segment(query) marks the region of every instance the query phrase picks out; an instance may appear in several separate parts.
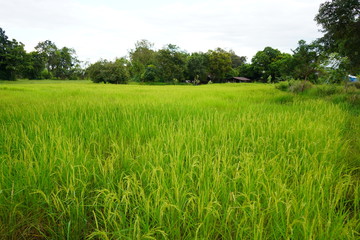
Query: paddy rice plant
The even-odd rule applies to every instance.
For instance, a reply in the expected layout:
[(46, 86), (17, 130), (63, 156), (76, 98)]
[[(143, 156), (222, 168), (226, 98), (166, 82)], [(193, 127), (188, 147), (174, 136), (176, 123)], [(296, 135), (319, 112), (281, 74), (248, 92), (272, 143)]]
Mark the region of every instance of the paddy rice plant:
[(112, 85), (70, 82), (58, 84), (49, 82), (41, 84), (0, 84), (0, 239), (358, 239), (360, 235), (360, 163), (354, 143), (359, 132), (359, 117), (349, 112), (342, 105), (319, 99), (306, 99), (282, 92), (266, 84), (216, 84), (197, 86), (164, 86)]

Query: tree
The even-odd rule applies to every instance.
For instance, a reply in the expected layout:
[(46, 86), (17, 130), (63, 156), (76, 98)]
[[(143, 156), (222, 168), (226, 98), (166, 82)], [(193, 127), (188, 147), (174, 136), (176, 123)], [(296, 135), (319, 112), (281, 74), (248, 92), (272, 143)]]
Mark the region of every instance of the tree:
[(45, 65), (46, 71), (50, 78), (63, 79), (69, 79), (74, 77), (74, 73), (78, 71), (79, 66), (79, 62), (76, 56), (75, 50), (71, 48), (65, 47), (59, 49), (56, 44), (48, 40), (39, 43), (35, 48), (37, 52), (41, 57)]
[(17, 42), (15, 39), (9, 40), (4, 31), (1, 27), (0, 29), (0, 79), (9, 80), (16, 80), (17, 76), (21, 76), (22, 69), (25, 63), (26, 57), (26, 51), (24, 50), (24, 46), (21, 42)]
[(0, 79), (7, 79), (9, 74), (6, 68), (7, 66), (6, 59), (8, 44), (9, 44), (8, 37), (5, 33), (5, 32), (1, 27), (0, 30)]
[(106, 60), (101, 60), (93, 64), (88, 67), (87, 72), (91, 80), (96, 83), (100, 83), (100, 82), (117, 84), (126, 83), (128, 79), (129, 75), (128, 73), (127, 66), (128, 62), (123, 58), (119, 58), (121, 59), (116, 59), (116, 61), (114, 62), (110, 62)]
[(343, 57), (338, 53), (330, 53), (322, 63), (324, 70), (321, 76), (323, 81), (327, 83), (340, 83), (346, 80), (347, 78), (347, 69), (349, 69), (349, 65), (350, 63), (348, 58), (347, 57)]
[(220, 48), (218, 48), (214, 50), (209, 50), (207, 53), (209, 61), (209, 70), (212, 80), (216, 82), (220, 82), (226, 79), (227, 75), (231, 70), (232, 62), (230, 53)]
[(292, 55), (287, 53), (281, 53), (270, 65), (271, 72), (275, 73), (276, 78), (274, 80), (272, 77), (272, 81), (275, 82), (283, 80), (286, 80), (290, 78), (293, 78), (294, 68), (295, 70), (295, 64), (294, 59)]
[(129, 77), (129, 73), (127, 67), (129, 63), (125, 58), (118, 58), (111, 64), (110, 65), (110, 70), (109, 83), (120, 84), (128, 83), (127, 82)]
[(47, 40), (43, 42), (39, 42), (35, 48), (38, 53), (42, 56), (44, 63), (45, 61), (45, 66), (49, 73), (51, 73), (56, 69), (59, 55), (57, 46), (52, 42), (49, 40)]
[(197, 78), (200, 82), (201, 83), (205, 83), (207, 82), (209, 63), (207, 54), (200, 52), (198, 53), (193, 53), (188, 57), (187, 64), (187, 68), (186, 74), (187, 79), (195, 80)]
[(232, 50), (229, 51), (229, 52), (231, 56), (232, 68), (235, 69), (242, 65), (246, 63), (247, 57), (245, 56), (240, 56), (236, 55), (236, 53)]
[(137, 41), (135, 45), (135, 49), (130, 50), (129, 55), (131, 64), (130, 65), (130, 73), (132, 78), (136, 81), (138, 81), (142, 79), (141, 75), (142, 76), (146, 70), (147, 66), (154, 64), (156, 52), (153, 49), (153, 43), (151, 43), (147, 40), (139, 40), (141, 41)]
[(351, 70), (356, 71), (360, 71), (360, 39), (359, 35), (360, 31), (360, 4), (359, 0), (332, 0), (321, 4), (318, 13), (315, 18), (318, 24), (321, 25), (324, 35), (321, 39), (321, 43), (325, 46), (326, 50), (330, 52), (337, 52), (349, 58)]
[(167, 44), (163, 49), (159, 50), (156, 56), (156, 66), (159, 72), (159, 76), (161, 81), (165, 82), (169, 82), (175, 79), (179, 81), (184, 81), (184, 75), (186, 68), (186, 62), (187, 54), (183, 51), (177, 46), (172, 44)]
[(294, 72), (294, 77), (300, 79), (309, 80), (313, 82), (317, 80), (320, 67), (321, 56), (320, 56), (318, 43), (314, 42), (308, 45), (303, 39), (298, 42), (298, 47), (293, 51), (293, 55), (295, 67)]
[(38, 52), (34, 51), (27, 54), (26, 55), (26, 65), (24, 65), (23, 71), (23, 75), (25, 78), (32, 79), (42, 79), (42, 74), (41, 74), (45, 67), (45, 65), (44, 61), (42, 57)]
[(104, 82), (105, 83), (107, 82), (106, 78), (105, 67), (106, 69), (106, 64), (108, 64), (108, 61), (106, 60), (100, 60), (92, 64), (86, 69), (86, 73), (93, 82), (96, 83)]
[(257, 79), (257, 73), (256, 73), (252, 64), (245, 63), (237, 68), (238, 72), (238, 75), (244, 77), (251, 79)]
[(263, 81), (267, 81), (267, 80), (271, 75), (271, 79), (276, 79), (280, 75), (277, 69), (271, 64), (278, 60), (282, 53), (277, 49), (276, 49), (269, 47), (265, 47), (263, 51), (258, 51), (252, 59), (252, 63), (254, 74), (254, 78), (256, 79), (260, 79)]
[(76, 57), (76, 53), (74, 49), (70, 48), (64, 47), (55, 52), (56, 56), (54, 63), (55, 67), (56, 68), (52, 71), (54, 72), (54, 77), (62, 79), (69, 79), (73, 76), (75, 71), (75, 67), (78, 63), (79, 62)]
[(159, 74), (157, 69), (155, 65), (148, 65), (145, 69), (145, 70), (141, 76), (141, 80), (144, 82), (155, 82), (159, 80)]

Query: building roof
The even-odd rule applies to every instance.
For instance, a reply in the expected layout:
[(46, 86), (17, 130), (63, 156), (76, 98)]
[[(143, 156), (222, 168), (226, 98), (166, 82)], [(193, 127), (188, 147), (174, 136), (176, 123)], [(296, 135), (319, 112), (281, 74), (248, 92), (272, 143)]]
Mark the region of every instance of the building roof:
[(232, 78), (240, 81), (252, 81), (250, 79), (243, 77), (234, 77)]

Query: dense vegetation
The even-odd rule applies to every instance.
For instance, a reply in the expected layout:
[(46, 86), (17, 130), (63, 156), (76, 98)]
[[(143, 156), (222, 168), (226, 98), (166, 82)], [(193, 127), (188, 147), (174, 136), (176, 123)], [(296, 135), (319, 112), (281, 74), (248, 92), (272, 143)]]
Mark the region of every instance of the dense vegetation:
[(292, 54), (284, 53), (271, 47), (266, 47), (255, 55), (248, 64), (246, 57), (237, 55), (234, 51), (219, 48), (205, 52), (188, 53), (173, 44), (169, 44), (158, 50), (154, 49), (153, 44), (146, 40), (140, 40), (135, 44), (135, 48), (130, 50), (128, 56), (113, 61), (101, 60), (82, 70), (76, 57), (75, 50), (67, 47), (59, 48), (52, 42), (48, 40), (40, 43), (35, 47), (36, 51), (30, 53), (26, 53), (23, 45), (15, 40), (9, 40), (4, 31), (0, 27), (0, 79), (6, 79), (13, 80), (17, 78), (42, 79), (77, 79), (87, 77), (91, 78), (94, 82), (125, 83), (129, 81), (144, 82), (158, 82), (177, 83), (189, 80), (194, 83), (221, 82), (227, 82), (231, 77), (240, 76), (263, 82), (276, 82), (291, 79), (301, 79), (308, 80), (314, 83), (338, 83), (344, 81), (347, 74), (359, 74), (360, 68), (360, 42), (359, 38), (360, 26), (360, 4), (358, 0), (332, 0), (321, 4), (319, 11), (315, 18), (324, 33), (323, 37), (310, 43), (300, 40), (296, 49), (292, 50)]
[(58, 239), (308, 239), (357, 239), (360, 231), (359, 154), (354, 133), (359, 132), (359, 118), (347, 110), (349, 105), (344, 102), (333, 103), (322, 99), (308, 98), (279, 91), (270, 85), (256, 84), (215, 84), (196, 87), (186, 86), (95, 85), (87, 83), (46, 83), (41, 84), (3, 84), (1, 88), (0, 109), (0, 239), (31, 239), (35, 238)]
[(83, 77), (83, 71), (80, 66), (80, 62), (76, 58), (75, 50), (70, 48), (64, 47), (59, 49), (54, 43), (48, 40), (40, 43), (35, 47), (36, 51), (27, 53), (24, 48), (24, 44), (14, 39), (10, 40), (1, 27), (0, 30), (0, 79), (7, 80), (14, 80), (18, 78), (39, 79), (77, 79)]

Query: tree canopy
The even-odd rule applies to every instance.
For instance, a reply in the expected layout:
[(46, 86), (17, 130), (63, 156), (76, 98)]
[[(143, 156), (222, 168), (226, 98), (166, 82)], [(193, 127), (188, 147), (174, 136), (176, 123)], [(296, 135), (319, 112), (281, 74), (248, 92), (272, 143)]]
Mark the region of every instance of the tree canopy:
[(126, 59), (122, 58), (118, 59), (117, 59), (113, 62), (105, 60), (101, 60), (96, 62), (88, 67), (87, 72), (91, 80), (96, 83), (101, 83), (99, 82), (118, 84), (125, 83), (128, 81), (129, 75), (128, 71), (127, 66), (128, 63)]
[(25, 65), (24, 62), (26, 58), (26, 51), (24, 50), (24, 46), (21, 42), (17, 42), (15, 39), (9, 40), (8, 36), (6, 35), (4, 30), (0, 27), (0, 79), (15, 80), (19, 72), (22, 71)]
[(76, 79), (82, 76), (82, 72), (79, 59), (77, 59), (75, 50), (71, 48), (65, 47), (59, 49), (54, 42), (47, 40), (43, 42), (39, 42), (35, 48), (35, 51), (27, 53), (24, 48), (24, 44), (15, 40), (15, 39), (10, 40), (1, 27), (0, 29), (0, 79), (9, 80), (14, 80), (17, 78), (42, 79), (46, 78), (51, 79)]
[(129, 52), (130, 66), (129, 64), (131, 78), (132, 78), (137, 81), (141, 81), (144, 80), (142, 77), (148, 66), (154, 64), (155, 60), (155, 52), (153, 49), (154, 44), (148, 41), (148, 40), (142, 39), (144, 40), (137, 41), (135, 44), (135, 49), (131, 49)]
[(351, 70), (356, 72), (360, 70), (360, 0), (331, 0), (321, 4), (318, 13), (315, 18), (316, 22), (321, 26), (324, 36), (320, 39), (326, 50), (330, 52), (337, 52), (344, 56), (349, 57)]

